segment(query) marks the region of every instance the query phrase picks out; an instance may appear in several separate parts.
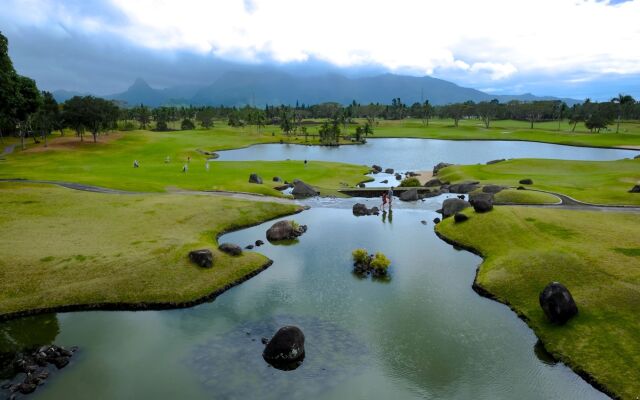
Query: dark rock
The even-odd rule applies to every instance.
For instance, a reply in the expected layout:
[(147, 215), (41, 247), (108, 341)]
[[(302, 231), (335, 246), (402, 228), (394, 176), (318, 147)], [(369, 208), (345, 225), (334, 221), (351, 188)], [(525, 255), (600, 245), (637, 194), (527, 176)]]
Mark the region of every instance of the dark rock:
[(470, 202), (456, 198), (451, 198), (444, 200), (442, 208), (442, 214), (444, 218), (446, 218), (462, 210), (471, 206)]
[(517, 190), (525, 190), (527, 189), (523, 186), (519, 186), (518, 185)]
[(395, 172), (393, 168), (387, 168), (386, 170), (385, 168), (385, 173), (390, 174), (394, 174), (394, 172)]
[(442, 186), (443, 184), (443, 183), (440, 179), (436, 178), (432, 178), (434, 179), (431, 179), (427, 182), (426, 182), (424, 186), (427, 187), (431, 187)]
[(640, 193), (640, 183), (639, 185), (635, 185), (630, 191), (629, 189), (629, 193)]
[(271, 178), (273, 179), (273, 182), (280, 182), (282, 181), (281, 178), (276, 176), (276, 177)]
[(526, 185), (532, 185), (533, 183), (532, 179), (526, 178), (527, 179), (523, 179), (519, 181), (519, 184)]
[(285, 220), (274, 223), (267, 231), (266, 236), (269, 241), (275, 241), (295, 239), (297, 237), (301, 236), (307, 229), (307, 225), (300, 225), (294, 224), (294, 222), (290, 220)]
[(352, 209), (353, 214), (356, 216), (379, 215), (379, 209), (376, 207), (370, 208), (372, 209), (367, 208), (365, 204), (359, 203), (355, 203)]
[(365, 188), (365, 183), (359, 183), (357, 186), (360, 188)]
[(189, 259), (194, 263), (199, 266), (203, 268), (208, 268), (212, 267), (213, 263), (213, 256), (212, 252), (208, 249), (199, 249), (201, 250), (196, 250), (189, 252)]
[(407, 171), (405, 174), (405, 176), (410, 177), (416, 177), (421, 175), (418, 173), (416, 173), (412, 171)]
[(461, 194), (462, 195), (459, 195), (456, 197), (462, 200), (465, 200), (465, 195)]
[(480, 182), (474, 181), (470, 182), (465, 182), (454, 184), (450, 184), (448, 188), (450, 193), (469, 193), (477, 189), (478, 187), (478, 183)]
[(473, 207), (476, 212), (481, 213), (491, 211), (493, 208), (493, 193), (486, 193), (482, 192), (480, 193), (472, 193), (470, 196), (469, 202)]
[(384, 179), (386, 180), (381, 181), (381, 183), (386, 184), (388, 183), (388, 180)]
[(294, 187), (292, 193), (295, 197), (311, 197), (319, 195), (319, 192), (309, 185), (301, 181), (297, 180), (298, 181), (294, 181)]
[(261, 240), (256, 240), (255, 242), (255, 246), (259, 246), (258, 247), (264, 244), (265, 243)]
[(434, 218), (433, 222), (435, 223), (433, 224), (437, 224), (441, 222), (440, 218), (436, 218), (438, 217)]
[(21, 383), (18, 387), (18, 391), (22, 394), (28, 394), (32, 393), (36, 390), (37, 386), (36, 384), (32, 383)]
[(370, 209), (372, 214), (375, 215), (379, 215), (379, 210), (380, 212), (379, 208), (374, 206)]
[(234, 256), (238, 256), (242, 254), (242, 250), (238, 245), (230, 243), (223, 243), (218, 246), (219, 250), (230, 255)]
[(378, 173), (382, 172), (382, 167), (379, 166), (374, 164), (371, 168), (374, 173)]
[(497, 185), (490, 185), (492, 184), (483, 186), (482, 191), (486, 193), (494, 193), (492, 194), (498, 193), (503, 190), (507, 188), (506, 187)]
[(64, 356), (60, 356), (58, 357), (57, 357), (52, 360), (52, 364), (53, 364), (59, 369), (61, 369), (68, 365), (69, 361), (69, 357)]
[(457, 223), (460, 223), (468, 220), (470, 218), (466, 215), (458, 212), (459, 213), (455, 213), (454, 217), (454, 221)]
[(249, 179), (249, 183), (260, 184), (264, 183), (263, 182), (262, 178), (258, 175), (255, 173), (254, 173), (250, 175)]
[(262, 337), (261, 339), (261, 343), (265, 345), (269, 342), (269, 339), (265, 337)]
[(263, 359), (276, 368), (288, 370), (297, 368), (303, 360), (305, 356), (305, 350), (304, 346), (305, 338), (303, 333), (298, 327), (292, 326), (284, 326), (278, 330), (274, 336), (267, 343), (263, 352)]
[(423, 220), (421, 220), (421, 224), (426, 225), (427, 225), (427, 221)]
[(398, 173), (395, 174), (395, 179), (398, 180), (402, 180), (402, 175)]
[(540, 305), (550, 322), (561, 325), (567, 322), (567, 321), (578, 313), (578, 308), (573, 298), (567, 288), (563, 285), (557, 282), (552, 282), (546, 286), (540, 294), (539, 299)]
[(488, 165), (495, 164), (506, 160), (504, 159), (495, 159), (497, 160), (492, 160), (485, 163)]
[(254, 245), (250, 244), (246, 246), (245, 245), (245, 249), (250, 250), (254, 248)]
[(434, 177), (439, 171), (440, 170), (449, 166), (453, 165), (453, 164), (442, 162), (441, 162), (437, 164), (437, 165), (433, 167), (433, 173)]
[(416, 201), (420, 199), (417, 189), (413, 188), (413, 189), (406, 190), (399, 194), (399, 199), (403, 201)]

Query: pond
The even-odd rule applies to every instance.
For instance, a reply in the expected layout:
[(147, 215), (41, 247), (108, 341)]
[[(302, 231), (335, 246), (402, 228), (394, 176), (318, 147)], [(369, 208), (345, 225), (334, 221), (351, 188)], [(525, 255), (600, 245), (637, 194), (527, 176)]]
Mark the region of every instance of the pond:
[[(548, 361), (531, 330), (505, 306), (477, 295), (470, 287), (481, 258), (448, 245), (434, 235), (432, 221), (444, 196), (413, 204), (398, 204), (392, 214), (355, 218), (350, 211), (355, 199), (310, 199), (311, 209), (293, 217), (310, 228), (294, 245), (264, 245), (258, 250), (275, 261), (272, 267), (209, 303), (188, 309), (152, 312), (88, 312), (47, 315), (0, 324), (3, 340), (10, 338), (14, 344), (52, 342), (81, 348), (69, 366), (32, 395), (34, 399), (88, 398), (101, 399), (127, 398), (146, 399), (249, 399), (311, 398), (324, 399), (507, 398), (530, 399), (552, 398), (573, 399), (596, 399), (605, 397), (565, 366)], [(261, 358), (261, 337), (269, 337), (283, 324), (296, 324), (305, 332), (307, 355), (300, 369), (286, 372), (269, 367)], [(352, 274), (351, 250), (360, 247), (383, 252), (392, 260), (389, 280), (362, 279)], [(219, 240), (245, 245), (264, 238), (271, 221), (262, 225), (228, 234)], [(44, 332), (36, 338), (28, 332)], [(365, 200), (371, 207), (375, 200)]]

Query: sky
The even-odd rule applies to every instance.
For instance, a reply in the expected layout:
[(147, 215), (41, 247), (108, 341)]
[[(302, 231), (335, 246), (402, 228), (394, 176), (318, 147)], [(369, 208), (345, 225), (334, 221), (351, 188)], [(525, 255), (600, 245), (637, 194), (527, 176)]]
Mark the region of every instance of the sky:
[(9, 38), (10, 54), (19, 73), (35, 78), (41, 89), (52, 90), (63, 89), (104, 95), (123, 91), (139, 76), (155, 87), (210, 84), (225, 70), (268, 66), (299, 74), (341, 73), (350, 76), (368, 76), (386, 72), (419, 76), (428, 75), (496, 94), (515, 94), (528, 93), (585, 99), (606, 100), (621, 92), (640, 98), (640, 0), (336, 0), (67, 0), (2, 0), (0, 11), (0, 31)]

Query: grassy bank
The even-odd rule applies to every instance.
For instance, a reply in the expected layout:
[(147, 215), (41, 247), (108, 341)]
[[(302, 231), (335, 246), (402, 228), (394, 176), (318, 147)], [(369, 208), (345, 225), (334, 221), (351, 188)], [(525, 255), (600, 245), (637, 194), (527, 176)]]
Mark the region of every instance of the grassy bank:
[[(319, 188), (321, 192), (334, 190), (345, 185), (353, 186), (359, 182), (367, 179), (364, 175), (369, 169), (365, 167), (338, 163), (311, 162), (306, 166), (300, 161), (210, 162), (208, 172), (205, 168), (207, 157), (196, 150), (212, 151), (243, 147), (251, 144), (278, 141), (278, 137), (273, 137), (269, 134), (257, 134), (250, 129), (245, 131), (228, 128), (217, 128), (213, 130), (166, 132), (134, 131), (100, 136), (98, 144), (89, 142), (81, 143), (74, 137), (54, 138), (46, 149), (41, 145), (30, 145), (29, 149), (11, 154), (0, 165), (0, 178), (19, 178), (69, 181), (132, 191), (163, 191), (171, 187), (184, 189), (243, 191), (278, 196), (282, 194), (273, 188), (281, 183), (271, 182), (274, 175), (290, 181), (297, 178)], [(250, 173), (257, 173), (264, 178), (264, 185), (248, 184)], [(181, 172), (189, 157), (188, 173)], [(133, 160), (139, 160), (140, 168), (132, 168)], [(170, 161), (164, 162), (168, 156)]]
[[(111, 195), (81, 192), (50, 186), (35, 186), (0, 183), (0, 230), (3, 234), (0, 248), (0, 315), (37, 308), (62, 306), (74, 304), (186, 302), (205, 296), (262, 268), (268, 260), (256, 252), (245, 252), (241, 257), (231, 257), (217, 251), (216, 235), (223, 231), (253, 224), (297, 211), (296, 206), (203, 196), (162, 194), (154, 195)], [(190, 263), (187, 257), (189, 250), (209, 247), (215, 254), (214, 268), (202, 269)]]
[(505, 189), (494, 195), (494, 199), (496, 203), (509, 204), (554, 204), (560, 201), (559, 197), (546, 193), (531, 191), (527, 191), (512, 189)]
[(489, 165), (456, 165), (441, 170), (438, 175), (440, 179), (453, 182), (467, 180), (477, 180), (483, 183), (493, 183), (514, 186), (518, 186), (519, 179), (528, 178), (532, 179), (535, 184), (526, 187), (562, 193), (581, 201), (602, 204), (619, 204), (640, 205), (640, 194), (628, 192), (634, 185), (640, 182), (640, 159), (609, 161), (578, 161), (535, 159), (515, 159)]
[[(640, 244), (636, 230), (640, 222), (640, 214), (556, 210), (537, 208), (505, 207), (483, 214), (466, 211), (470, 218), (467, 222), (456, 224), (450, 218), (436, 226), (437, 231), (449, 239), (477, 250), (485, 257), (476, 277), (476, 283), (501, 301), (507, 303), (526, 319), (550, 352), (577, 370), (586, 372), (614, 393), (625, 398), (634, 399), (640, 395), (640, 320), (636, 317), (640, 304)], [(565, 326), (555, 326), (548, 323), (538, 303), (538, 294), (550, 281), (559, 281), (566, 285), (572, 293), (579, 307), (579, 314)]]

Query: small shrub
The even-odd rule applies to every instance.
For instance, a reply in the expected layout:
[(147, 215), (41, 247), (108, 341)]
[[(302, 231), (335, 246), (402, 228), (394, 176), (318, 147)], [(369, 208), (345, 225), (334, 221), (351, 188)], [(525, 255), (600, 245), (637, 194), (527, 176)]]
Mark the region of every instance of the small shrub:
[(373, 258), (371, 262), (371, 267), (376, 270), (381, 271), (386, 271), (389, 266), (391, 262), (383, 253), (379, 252), (377, 252)]
[(420, 182), (417, 178), (413, 177), (410, 177), (403, 180), (402, 180), (399, 186), (404, 187), (419, 187), (421, 186)]
[(158, 121), (156, 125), (156, 130), (159, 131), (166, 131), (168, 130), (168, 126), (166, 122), (164, 121)]
[(181, 123), (181, 129), (184, 130), (194, 130), (195, 128), (195, 124), (189, 119), (183, 119), (183, 121)]
[(352, 253), (353, 259), (356, 264), (366, 264), (368, 261), (369, 255), (366, 249), (365, 249), (360, 248), (355, 250)]
[(295, 220), (291, 220), (291, 224), (294, 230), (296, 230), (300, 227), (299, 222), (298, 224)]

